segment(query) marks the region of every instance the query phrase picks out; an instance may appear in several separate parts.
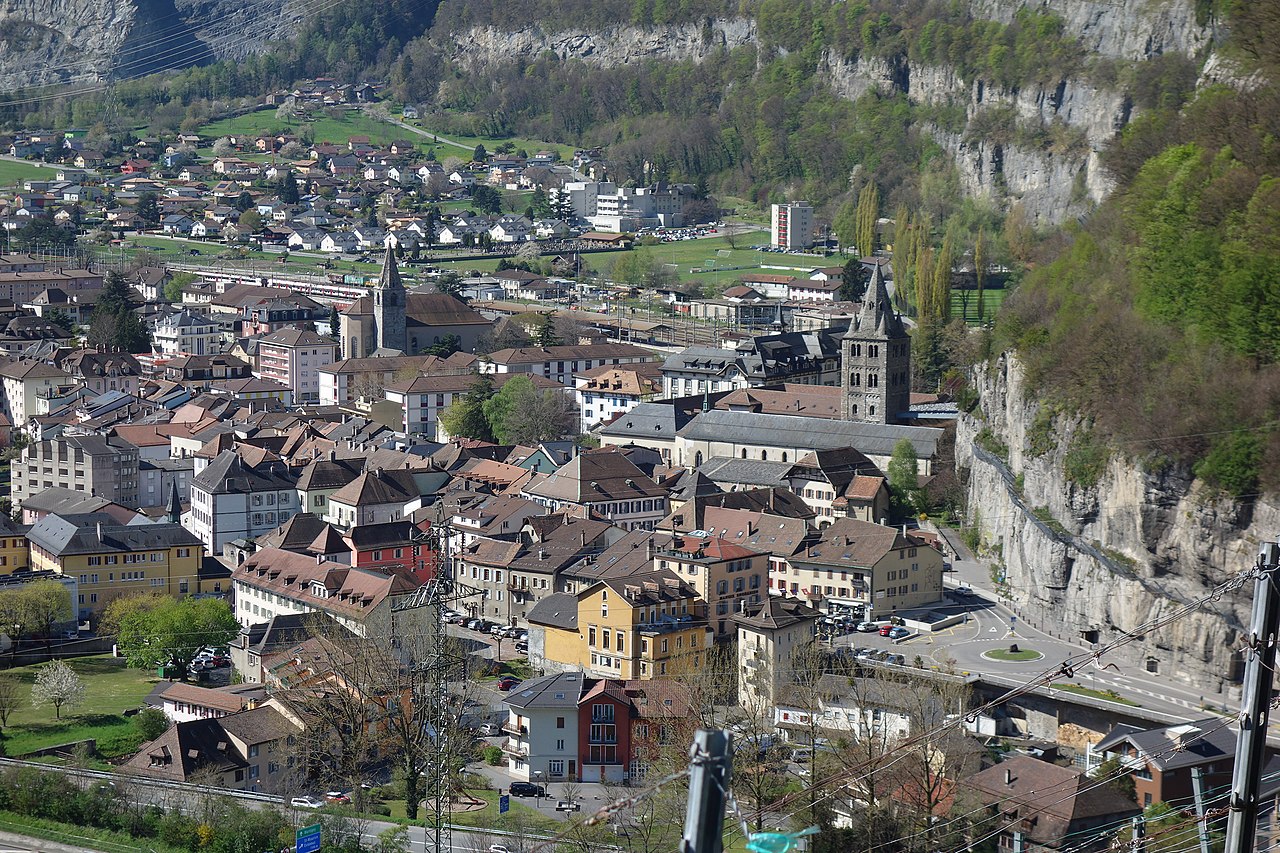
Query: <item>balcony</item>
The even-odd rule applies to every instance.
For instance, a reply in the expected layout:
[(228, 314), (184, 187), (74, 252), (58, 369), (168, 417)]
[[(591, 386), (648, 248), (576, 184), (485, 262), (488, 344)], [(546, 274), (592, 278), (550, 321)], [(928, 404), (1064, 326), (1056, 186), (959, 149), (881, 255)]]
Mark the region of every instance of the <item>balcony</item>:
[(502, 752), (510, 756), (520, 759), (528, 759), (528, 750), (518, 743), (507, 741), (501, 745)]
[(591, 745), (616, 745), (618, 742), (616, 735), (613, 736), (589, 737), (588, 742)]
[(527, 737), (528, 733), (528, 728), (525, 726), (514, 725), (509, 722), (501, 726), (501, 731), (507, 734), (518, 737)]

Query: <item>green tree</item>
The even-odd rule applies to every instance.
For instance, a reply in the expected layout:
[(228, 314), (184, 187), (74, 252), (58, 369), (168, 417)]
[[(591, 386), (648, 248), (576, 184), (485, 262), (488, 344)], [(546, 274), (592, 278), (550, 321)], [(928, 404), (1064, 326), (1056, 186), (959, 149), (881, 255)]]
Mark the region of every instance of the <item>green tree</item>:
[(980, 229), (976, 238), (974, 248), (974, 261), (976, 288), (976, 304), (975, 309), (977, 318), (979, 322), (983, 321), (985, 312), (984, 301), (984, 289), (988, 262), (986, 242), (984, 232)]
[(488, 159), (488, 152), (483, 144), (478, 144), (474, 147), (472, 161), (478, 163), (485, 163)]
[(170, 275), (170, 280), (163, 286), (163, 296), (170, 303), (181, 303), (184, 287), (197, 281), (197, 276), (191, 273), (175, 272)]
[(248, 209), (241, 213), (237, 220), (237, 224), (242, 234), (251, 234), (260, 231), (262, 227), (262, 215), (255, 209)]
[(156, 226), (160, 222), (161, 216), (156, 194), (152, 192), (145, 192), (140, 196), (136, 210), (137, 214), (147, 226), (152, 227)]
[(440, 415), (440, 423), (451, 437), (464, 437), (484, 441), (493, 441), (494, 437), (488, 420), (485, 415), (484, 404), (494, 395), (494, 387), (492, 379), (488, 374), (478, 374), (466, 393), (459, 398)]
[(488, 400), (483, 405), (484, 414), (494, 436), (501, 445), (518, 443), (511, 438), (513, 424), (508, 424), (512, 412), (521, 398), (527, 398), (537, 393), (530, 377), (523, 375), (518, 375), (505, 382), (501, 388)]
[(431, 355), (444, 358), (461, 351), (461, 340), (459, 336), (454, 334), (449, 334), (440, 339), (441, 340), (422, 350), (422, 354)]
[(535, 344), (540, 347), (562, 346), (564, 342), (557, 332), (555, 325), (555, 319), (553, 314), (548, 313), (541, 316), (533, 335)]
[(932, 302), (932, 307), (938, 321), (945, 325), (950, 320), (951, 310), (952, 269), (954, 257), (954, 241), (949, 231), (944, 237), (941, 249), (937, 252), (932, 282), (933, 291)]
[(24, 585), (24, 591), (28, 598), (32, 622), (31, 627), (32, 631), (44, 634), (47, 647), (51, 646), (55, 633), (73, 618), (73, 614), (69, 590), (61, 583), (51, 578)]
[(502, 208), (502, 197), (497, 189), (481, 184), (474, 187), (472, 193), (472, 203), (477, 210), (482, 212), (495, 215), (500, 213)]
[(150, 333), (140, 317), (132, 310), (132, 303), (137, 296), (122, 274), (113, 271), (109, 273), (91, 318), (88, 338), (89, 344), (132, 353), (147, 352), (150, 348)]
[(298, 203), (300, 196), (296, 179), (291, 170), (285, 169), (280, 177), (277, 186), (277, 194), (281, 202), (290, 205)]
[(103, 619), (106, 631), (114, 630), (117, 645), (130, 667), (150, 668), (161, 662), (169, 664), (186, 677), (187, 667), (201, 648), (225, 646), (238, 634), (239, 624), (227, 603), (219, 599), (171, 598), (159, 595), (142, 595), (114, 599), (108, 607)]
[(43, 316), (47, 321), (68, 331), (71, 331), (74, 325), (73, 321), (66, 311), (60, 308), (55, 308), (46, 312)]
[(879, 216), (879, 190), (873, 182), (869, 182), (860, 192), (856, 214), (856, 230), (855, 241), (858, 251), (868, 257), (874, 253), (876, 241), (876, 227)]
[(22, 704), (23, 694), (23, 686), (21, 680), (12, 673), (0, 673), (0, 729), (7, 728), (9, 716)]
[(238, 211), (242, 212), (246, 211), (255, 206), (254, 198), (247, 190), (243, 190), (238, 196), (234, 204), (234, 208)]
[(75, 243), (75, 235), (73, 230), (58, 225), (50, 216), (44, 215), (32, 218), (27, 224), (13, 232), (13, 242), (15, 247), (28, 250), (47, 249), (59, 246), (69, 246)]
[(886, 468), (886, 475), (895, 507), (901, 513), (908, 513), (915, 508), (919, 497), (919, 488), (917, 459), (914, 446), (909, 439), (903, 438), (896, 443)]
[(844, 265), (841, 275), (841, 285), (838, 295), (841, 300), (851, 302), (861, 302), (871, 275), (858, 257), (852, 257)]
[(166, 714), (159, 708), (148, 707), (139, 712), (134, 718), (134, 724), (144, 741), (152, 741), (164, 733), (169, 727), (170, 721)]
[(340, 335), (340, 315), (337, 309), (336, 305), (331, 305), (328, 316), (329, 336), (335, 340), (338, 340)]

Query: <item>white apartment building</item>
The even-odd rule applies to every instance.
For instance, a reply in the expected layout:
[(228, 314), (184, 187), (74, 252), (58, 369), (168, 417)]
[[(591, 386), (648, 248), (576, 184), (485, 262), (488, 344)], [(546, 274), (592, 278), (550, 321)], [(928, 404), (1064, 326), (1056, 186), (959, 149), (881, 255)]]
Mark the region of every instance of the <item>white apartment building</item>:
[(273, 463), (257, 468), (249, 466), (232, 450), (222, 452), (191, 481), (191, 509), (183, 518), (183, 525), (202, 541), (208, 554), (221, 554), (224, 545), (232, 540), (254, 538), (270, 532), (299, 511), (295, 482), (282, 463)]
[(790, 249), (807, 249), (813, 247), (813, 209), (807, 201), (772, 205), (771, 238), (774, 246)]
[(294, 399), (299, 403), (317, 403), (320, 399), (319, 369), (334, 363), (338, 344), (333, 339), (322, 336), (315, 332), (290, 328), (277, 331), (263, 338), (259, 343), (258, 357), (259, 362), (258, 373), (260, 378), (272, 380), (293, 390)]
[(217, 325), (212, 319), (186, 310), (168, 315), (157, 320), (153, 328), (153, 350), (159, 354), (172, 356), (181, 354), (202, 355), (220, 353), (222, 346), (222, 337)]
[(507, 697), (508, 719), (502, 730), (508, 736), (501, 747), (508, 760), (508, 769), (518, 779), (540, 783), (578, 779), (577, 763), (579, 738), (578, 705), (584, 682), (583, 673), (571, 672), (546, 676), (521, 683)]
[(686, 185), (670, 185), (662, 184), (643, 187), (621, 187), (611, 182), (568, 182), (560, 189), (552, 191), (556, 197), (567, 196), (577, 217), (588, 221), (598, 230), (619, 233), (654, 227), (680, 227), (683, 223), (683, 204), (690, 197), (692, 188)]
[(519, 373), (545, 377), (563, 385), (571, 386), (577, 374), (597, 367), (630, 364), (650, 361), (654, 355), (649, 351), (630, 344), (609, 343), (605, 344), (512, 348), (495, 351), (479, 364), (483, 372), (500, 374)]

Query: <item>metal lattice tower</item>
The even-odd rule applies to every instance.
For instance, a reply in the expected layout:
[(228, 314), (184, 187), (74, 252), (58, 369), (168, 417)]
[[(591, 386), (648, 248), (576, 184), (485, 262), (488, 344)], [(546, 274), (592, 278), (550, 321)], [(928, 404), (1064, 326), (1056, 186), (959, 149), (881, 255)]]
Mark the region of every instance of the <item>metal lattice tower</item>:
[(394, 621), (397, 613), (424, 608), (430, 609), (427, 627), (427, 647), (419, 659), (410, 662), (426, 674), (423, 692), (413, 698), (414, 716), (432, 735), (428, 772), (424, 775), (425, 789), (422, 794), (426, 805), (424, 849), (433, 853), (452, 853), (451, 831), (449, 827), (449, 772), (453, 757), (463, 753), (465, 745), (452, 742), (459, 732), (449, 698), (450, 676), (461, 675), (463, 659), (450, 648), (443, 611), (450, 603), (482, 594), (482, 590), (460, 583), (455, 579), (451, 549), (454, 530), (437, 515), (437, 520), (430, 531), (415, 539), (415, 544), (428, 544), (436, 555), (435, 572), (430, 580), (392, 608), (392, 637), (398, 637)]

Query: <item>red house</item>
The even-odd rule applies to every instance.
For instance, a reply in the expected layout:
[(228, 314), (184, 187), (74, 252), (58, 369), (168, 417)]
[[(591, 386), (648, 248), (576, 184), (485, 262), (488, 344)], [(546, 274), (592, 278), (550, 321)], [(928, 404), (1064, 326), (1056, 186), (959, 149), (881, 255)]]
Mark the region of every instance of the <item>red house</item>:
[(122, 174), (139, 174), (144, 173), (153, 165), (149, 161), (142, 159), (128, 159), (119, 167)]
[(398, 569), (410, 572), (423, 584), (434, 576), (437, 555), (424, 540), (423, 532), (408, 519), (384, 523), (357, 526), (341, 536), (350, 552), (352, 565), (361, 568), (388, 570)]

